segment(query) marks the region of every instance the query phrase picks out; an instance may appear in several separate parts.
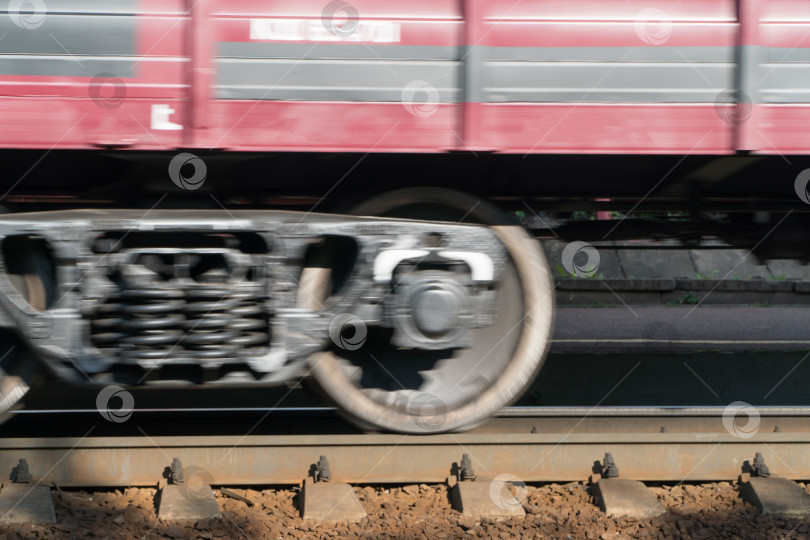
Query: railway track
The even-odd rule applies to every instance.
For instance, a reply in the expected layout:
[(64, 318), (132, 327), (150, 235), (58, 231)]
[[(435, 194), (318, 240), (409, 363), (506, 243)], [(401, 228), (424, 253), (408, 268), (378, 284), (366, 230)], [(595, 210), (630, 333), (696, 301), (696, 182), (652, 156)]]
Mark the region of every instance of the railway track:
[[(449, 477), (464, 453), (470, 455), (478, 475), (486, 478), (509, 472), (526, 482), (584, 481), (591, 474), (594, 463), (610, 452), (615, 459), (623, 477), (640, 480), (673, 482), (733, 480), (742, 472), (743, 463), (761, 452), (774, 474), (793, 479), (810, 479), (810, 408), (760, 408), (753, 411), (737, 411), (736, 417), (726, 408), (523, 408), (508, 408), (497, 417), (470, 432), (422, 436), (360, 432), (341, 428), (341, 423), (329, 409), (308, 410), (294, 409), (184, 412), (179, 420), (175, 411), (137, 411), (127, 424), (127, 435), (114, 435), (89, 414), (59, 415), (61, 424), (77, 431), (77, 436), (6, 436), (0, 439), (0, 471), (11, 471), (21, 458), (27, 461), (34, 481), (62, 486), (155, 486), (174, 458), (205, 473), (208, 482), (215, 485), (250, 485), (299, 484), (322, 455), (328, 458), (334, 479), (352, 483), (438, 483)], [(219, 424), (230, 424), (233, 432), (267, 418), (268, 413), (276, 429), (242, 430), (239, 434), (223, 435), (216, 431)], [(295, 419), (307, 414), (306, 426)], [(166, 435), (166, 427), (174, 425), (174, 434)], [(46, 415), (28, 411), (17, 415)]]

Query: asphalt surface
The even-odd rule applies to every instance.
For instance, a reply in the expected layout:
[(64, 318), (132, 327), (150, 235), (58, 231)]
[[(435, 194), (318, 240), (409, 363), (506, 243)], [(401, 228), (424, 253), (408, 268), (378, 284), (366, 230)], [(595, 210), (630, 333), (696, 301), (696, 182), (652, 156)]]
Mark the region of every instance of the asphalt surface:
[(583, 352), (588, 353), (630, 351), (663, 352), (710, 351), (791, 351), (810, 350), (810, 308), (798, 306), (766, 307), (718, 306), (628, 306), (601, 308), (562, 308), (557, 310), (552, 352)]

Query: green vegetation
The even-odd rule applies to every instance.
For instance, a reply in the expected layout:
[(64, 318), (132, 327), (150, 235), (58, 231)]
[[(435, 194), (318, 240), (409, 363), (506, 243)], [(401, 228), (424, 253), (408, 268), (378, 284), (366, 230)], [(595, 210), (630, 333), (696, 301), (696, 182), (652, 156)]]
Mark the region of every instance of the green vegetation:
[(689, 292), (677, 298), (673, 301), (667, 302), (668, 306), (688, 305), (692, 305), (699, 304), (700, 300), (697, 295), (691, 292)]

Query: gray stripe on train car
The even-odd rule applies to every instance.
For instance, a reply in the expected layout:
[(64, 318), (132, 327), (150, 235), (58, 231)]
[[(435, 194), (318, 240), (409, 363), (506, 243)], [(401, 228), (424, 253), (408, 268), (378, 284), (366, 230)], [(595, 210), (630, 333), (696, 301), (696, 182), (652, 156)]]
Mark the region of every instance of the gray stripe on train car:
[(714, 102), (721, 91), (734, 86), (734, 64), (709, 63), (705, 64), (688, 63), (652, 64), (603, 62), (486, 62), (484, 66), (483, 97), (484, 102), (617, 102)]
[(766, 47), (756, 47), (759, 51), (760, 61), (764, 63), (772, 62), (787, 63), (793, 62), (804, 63), (810, 63), (810, 48)]
[(468, 55), (473, 47), (484, 61), (536, 61), (647, 62), (734, 62), (734, 47), (539, 47), (441, 46), (323, 43), (317, 44), (297, 43), (219, 42), (219, 58), (318, 59), (353, 59), (392, 60), (405, 59), (454, 61)]
[[(0, 35), (6, 34), (0, 43), (0, 55), (14, 54), (31, 55), (71, 55), (78, 57), (84, 55), (109, 56), (133, 56), (135, 52), (135, 32), (136, 18), (126, 16), (92, 15), (83, 14), (73, 15), (47, 14), (41, 27), (30, 30), (21, 28), (15, 24), (9, 16), (0, 16)], [(47, 75), (52, 73), (43, 72), (38, 74)], [(0, 72), (9, 75), (13, 73)]]
[(760, 102), (775, 103), (805, 103), (810, 102), (810, 65), (797, 63), (783, 64), (762, 63), (757, 73), (758, 82), (757, 91)]
[[(137, 14), (136, 5), (136, 0), (48, 0), (45, 2), (46, 10), (46, 14), (67, 13), (92, 14), (122, 14), (133, 15)], [(34, 11), (30, 5), (22, 4), (20, 11), (24, 13)], [(5, 13), (9, 13), (10, 2), (0, 9), (0, 16)]]
[[(482, 85), (479, 90), (464, 95), (467, 101), (500, 102), (642, 102), (712, 103), (719, 93), (733, 85), (734, 64), (629, 65), (602, 63), (486, 63), (480, 68)], [(459, 102), (460, 96), (458, 63), (422, 61), (398, 61), (384, 64), (378, 61), (304, 60), (223, 59), (218, 61), (216, 96), (221, 99), (320, 100), (401, 102), (403, 88), (412, 80), (423, 80), (439, 90), (439, 103)]]
[[(466, 101), (499, 103), (522, 102), (684, 103), (714, 103), (721, 92), (735, 87), (735, 47), (482, 47), (472, 48), (473, 55), (465, 58), (464, 69), (478, 71), (483, 85), (473, 90), (466, 89), (463, 97)], [(456, 102), (461, 98), (460, 73), (449, 58), (460, 58), (468, 48), (391, 45), (255, 43), (220, 43), (220, 53), (231, 57), (219, 58), (216, 97), (222, 99), (253, 99), (371, 101), (401, 101), (401, 88), (414, 79), (423, 80), (439, 89), (440, 102)], [(754, 73), (766, 72), (757, 92), (764, 102), (787, 103), (809, 103), (808, 92), (802, 88), (804, 71), (810, 67), (800, 62), (810, 58), (810, 49), (795, 50), (777, 48), (761, 52), (768, 57), (789, 57), (794, 65), (759, 65)]]
[(29, 76), (93, 77), (102, 73), (108, 73), (121, 78), (136, 77), (134, 67), (137, 61), (136, 57), (84, 57), (78, 59), (67, 56), (32, 56), (20, 55), (8, 56), (0, 55), (0, 75)]
[(401, 102), (404, 87), (411, 81), (422, 80), (438, 89), (439, 103), (460, 102), (459, 73), (459, 62), (404, 60), (386, 63), (375, 60), (305, 60), (221, 59), (217, 61), (218, 82), (215, 88), (216, 98), (224, 99), (313, 100), (368, 101)]
[(485, 47), (485, 59), (489, 61), (564, 62), (658, 62), (672, 63), (705, 62), (734, 62), (734, 47), (715, 46), (675, 47), (670, 46), (642, 47)]
[(375, 60), (418, 60), (455, 61), (462, 56), (462, 47), (454, 46), (387, 45), (343, 44), (322, 43), (318, 44), (298, 43), (259, 43), (237, 42), (218, 42), (219, 58), (244, 58), (293, 59), (297, 60), (308, 59), (322, 60), (326, 59)]
[[(735, 46), (696, 46), (584, 47), (509, 47), (475, 46), (485, 61), (514, 61), (629, 62), (722, 63), (735, 61)], [(347, 59), (377, 59), (458, 60), (467, 54), (468, 46), (431, 46), (386, 44), (280, 43), (219, 42), (219, 56), (236, 58)], [(763, 62), (795, 62), (810, 63), (810, 48), (794, 48), (757, 46), (758, 54)]]

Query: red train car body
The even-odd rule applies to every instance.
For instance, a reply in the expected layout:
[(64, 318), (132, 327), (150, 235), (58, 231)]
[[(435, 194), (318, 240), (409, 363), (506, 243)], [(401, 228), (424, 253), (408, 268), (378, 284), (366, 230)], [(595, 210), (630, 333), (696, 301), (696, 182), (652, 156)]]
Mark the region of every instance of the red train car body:
[(805, 153), (810, 147), (806, 131), (810, 113), (810, 4), (793, 0), (680, 0), (559, 2), (551, 0), (417, 0), (403, 5), (373, 0), (323, 0), (226, 2), (221, 0), (92, 2), (86, 1), (34, 2), (42, 11), (9, 11), (0, 25), (0, 146), (7, 148), (120, 148), (143, 150), (186, 148), (260, 151), (429, 152), (728, 154), (744, 151), (765, 154)]

